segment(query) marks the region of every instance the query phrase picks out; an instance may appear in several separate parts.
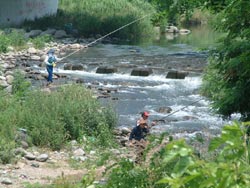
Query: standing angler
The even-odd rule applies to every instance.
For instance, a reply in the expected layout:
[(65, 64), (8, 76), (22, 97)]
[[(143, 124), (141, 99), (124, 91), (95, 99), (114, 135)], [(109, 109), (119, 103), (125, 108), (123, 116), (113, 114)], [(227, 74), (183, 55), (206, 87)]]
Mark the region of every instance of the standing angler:
[(47, 57), (45, 59), (46, 67), (48, 74), (47, 82), (47, 86), (51, 84), (53, 81), (53, 69), (56, 65), (56, 63), (58, 60), (58, 59), (55, 55), (55, 51), (54, 49), (50, 49), (47, 53)]

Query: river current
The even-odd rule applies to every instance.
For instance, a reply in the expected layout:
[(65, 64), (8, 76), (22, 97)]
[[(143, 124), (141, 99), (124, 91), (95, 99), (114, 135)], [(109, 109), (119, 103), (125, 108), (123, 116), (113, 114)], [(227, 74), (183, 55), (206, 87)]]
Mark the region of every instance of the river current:
[[(105, 105), (110, 103), (114, 108), (118, 117), (118, 126), (121, 127), (125, 126), (131, 128), (135, 125), (136, 120), (140, 117), (140, 112), (145, 110), (150, 112), (149, 120), (158, 120), (158, 125), (153, 128), (152, 132), (168, 132), (173, 134), (192, 135), (198, 132), (208, 132), (212, 134), (219, 133), (222, 126), (228, 123), (219, 116), (215, 114), (211, 109), (209, 100), (199, 94), (199, 90), (202, 80), (201, 78), (202, 74), (198, 71), (190, 71), (188, 75), (183, 79), (169, 79), (165, 77), (169, 70), (188, 70), (191, 66), (193, 69), (206, 66), (206, 53), (200, 52), (194, 42), (192, 36), (182, 36), (181, 39), (177, 37), (171, 41), (165, 39), (165, 42), (158, 40), (148, 44), (129, 45), (105, 44), (99, 44), (91, 47), (84, 51), (81, 51), (68, 58), (69, 63), (82, 63), (85, 67), (85, 71), (76, 71), (64, 70), (58, 66), (54, 73), (61, 73), (78, 77), (83, 79), (86, 86), (94, 84), (99, 87), (108, 88), (112, 88), (114, 92), (110, 93), (111, 97), (98, 99)], [(136, 67), (148, 67), (153, 69), (153, 74), (144, 77), (138, 76), (131, 76), (131, 70)], [(97, 74), (96, 69), (100, 66), (111, 66), (119, 68), (116, 73), (108, 74)], [(159, 110), (170, 106), (173, 114), (163, 113)], [(208, 44), (202, 44), (201, 47), (208, 46)]]

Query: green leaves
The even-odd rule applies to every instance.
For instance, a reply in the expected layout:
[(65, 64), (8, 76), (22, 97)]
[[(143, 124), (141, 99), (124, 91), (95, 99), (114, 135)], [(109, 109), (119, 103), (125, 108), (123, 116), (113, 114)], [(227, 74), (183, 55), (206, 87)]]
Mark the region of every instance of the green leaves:
[[(250, 57), (250, 47), (249, 43), (250, 37), (250, 25), (249, 20), (250, 14), (249, 10), (250, 6), (250, 1), (240, 0), (229, 0), (225, 1), (216, 1), (219, 2), (224, 2), (224, 7), (220, 13), (220, 19), (215, 27), (222, 31), (226, 34), (220, 44), (212, 54), (208, 68), (203, 78), (202, 91), (204, 93), (208, 93), (208, 97), (213, 101), (213, 108), (219, 113), (226, 116), (230, 116), (233, 113), (241, 113), (245, 121), (246, 120), (250, 120), (250, 101), (249, 97), (250, 91), (250, 86), (249, 82), (250, 78), (250, 63), (249, 65)], [(210, 3), (209, 6), (215, 6)]]
[(245, 137), (246, 133), (245, 125), (249, 127), (250, 123), (242, 123), (234, 122), (233, 125), (228, 125), (224, 126), (220, 137), (217, 137), (212, 140), (209, 146), (210, 151), (216, 151), (215, 160), (212, 161), (200, 160), (194, 157), (189, 147), (185, 145), (183, 141), (175, 141), (169, 144), (166, 148), (166, 155), (164, 159), (164, 163), (169, 163), (171, 160), (176, 162), (172, 172), (157, 182), (166, 185), (172, 188), (208, 188), (212, 187), (214, 188), (237, 187), (242, 188), (247, 187), (250, 182), (249, 157), (249, 146), (247, 146)]

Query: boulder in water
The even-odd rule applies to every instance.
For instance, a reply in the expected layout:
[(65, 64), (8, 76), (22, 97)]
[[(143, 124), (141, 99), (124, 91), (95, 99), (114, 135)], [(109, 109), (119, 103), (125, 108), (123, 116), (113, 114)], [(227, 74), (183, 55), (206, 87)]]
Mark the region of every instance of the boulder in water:
[(150, 68), (136, 68), (132, 70), (131, 75), (134, 76), (148, 76), (153, 73), (152, 69)]
[(188, 74), (188, 72), (181, 71), (171, 70), (173, 71), (169, 71), (166, 77), (166, 78), (175, 79), (185, 79), (185, 78)]
[(113, 67), (101, 66), (102, 67), (98, 67), (96, 71), (96, 73), (103, 74), (108, 74), (117, 72), (117, 68)]

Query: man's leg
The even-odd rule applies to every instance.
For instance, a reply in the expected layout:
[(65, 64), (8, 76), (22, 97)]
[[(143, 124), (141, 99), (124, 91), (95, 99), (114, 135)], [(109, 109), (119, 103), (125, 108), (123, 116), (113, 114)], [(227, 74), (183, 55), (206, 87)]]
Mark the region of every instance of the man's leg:
[(51, 66), (47, 66), (48, 77), (47, 81), (49, 82), (53, 82), (52, 77), (53, 79), (53, 67)]

